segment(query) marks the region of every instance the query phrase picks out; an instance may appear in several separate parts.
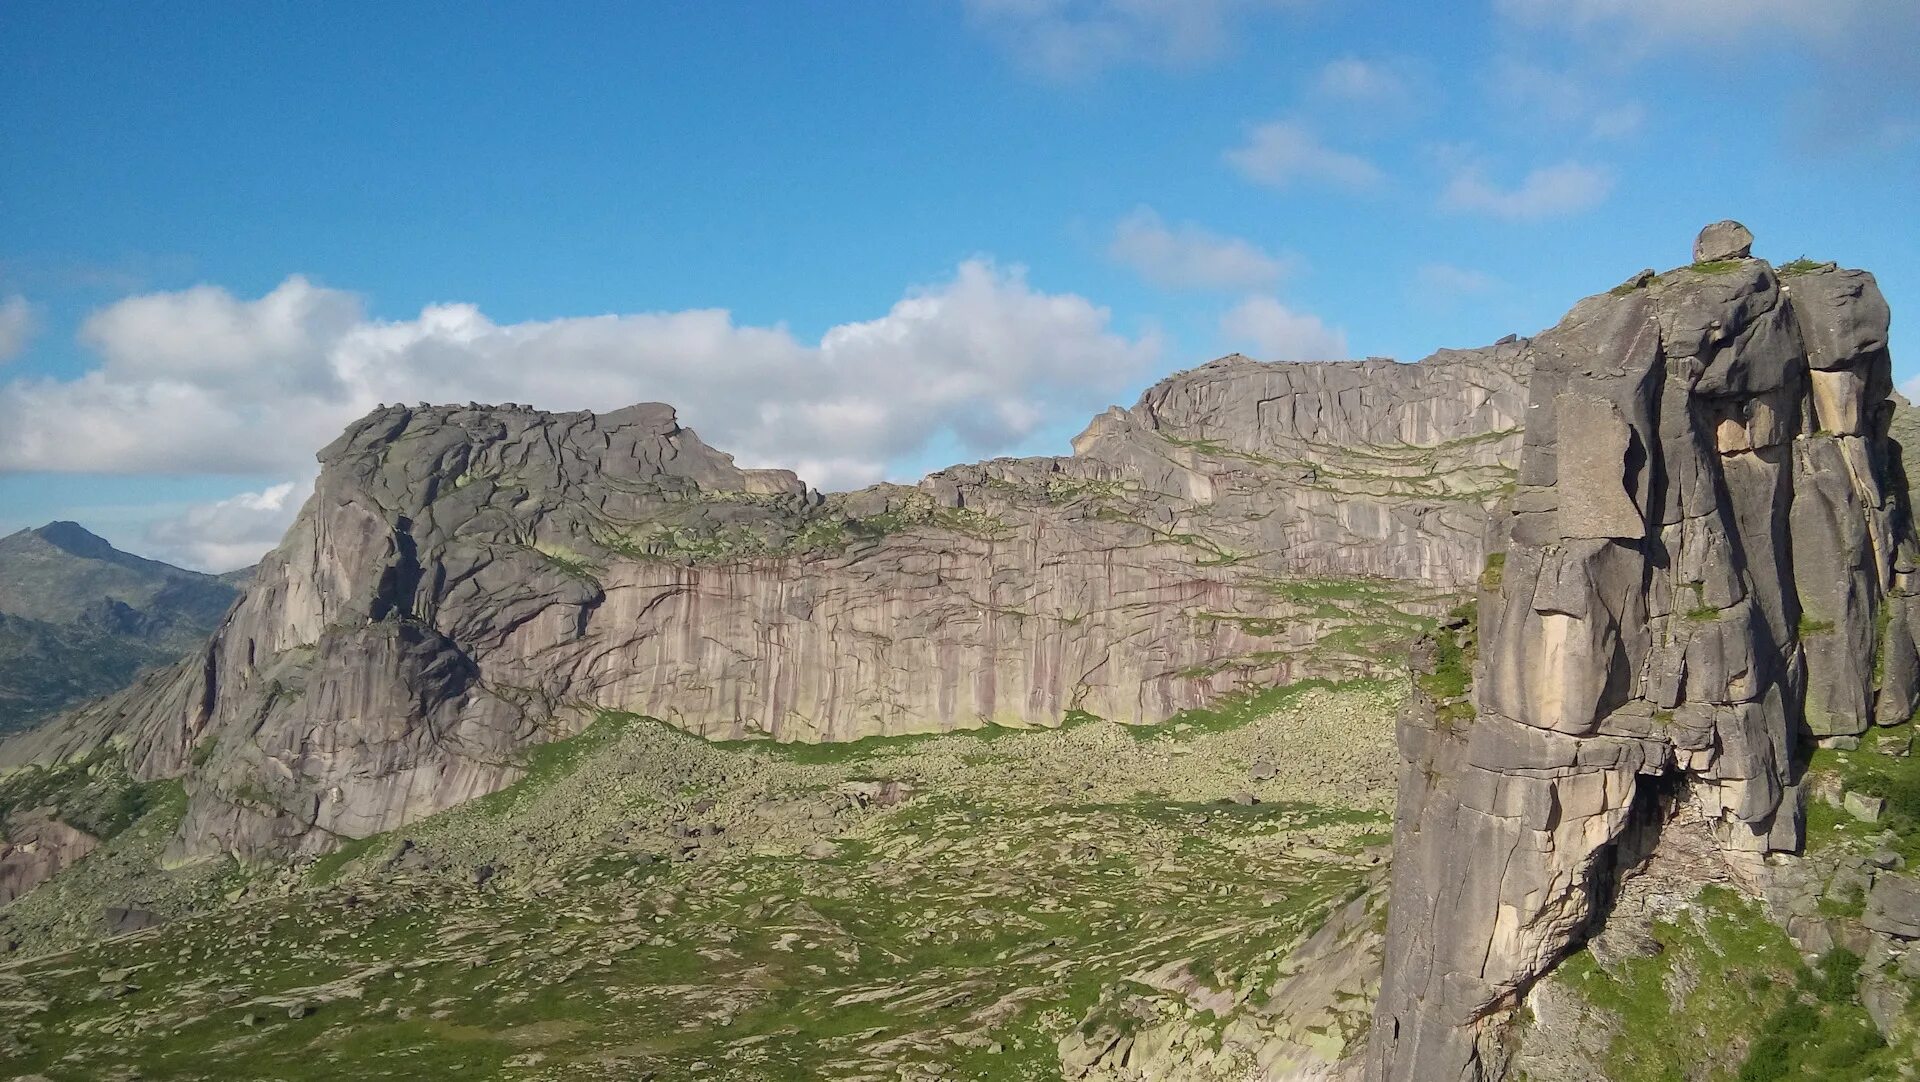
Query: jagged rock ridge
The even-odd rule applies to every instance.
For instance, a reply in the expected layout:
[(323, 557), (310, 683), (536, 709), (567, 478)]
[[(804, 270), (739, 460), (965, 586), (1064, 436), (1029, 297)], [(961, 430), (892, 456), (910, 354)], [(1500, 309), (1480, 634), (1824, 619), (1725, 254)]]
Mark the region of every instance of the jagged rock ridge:
[[(510, 783), (526, 746), (576, 729), (599, 708), (644, 712), (708, 737), (825, 740), (1003, 724), (1056, 724), (1073, 710), (1124, 721), (1156, 721), (1244, 686), (1382, 671), (1394, 663), (1379, 645), (1448, 605), (1482, 566), (1486, 509), (1512, 481), (1524, 393), (1523, 342), (1403, 364), (1381, 361), (1289, 366), (1227, 357), (1154, 386), (1135, 407), (1097, 417), (1066, 458), (1004, 459), (943, 471), (919, 483), (823, 497), (786, 471), (740, 469), (655, 404), (604, 414), (550, 414), (524, 407), (383, 407), (324, 450), (315, 494), (203, 654), (53, 728), (0, 748), (0, 762), (49, 761), (116, 740), (140, 777), (187, 776), (191, 800), (180, 852), (307, 853), (390, 828)], [(1339, 577), (1336, 589), (1298, 590), (1298, 576)]]
[(1888, 311), (1869, 273), (1801, 262), (1778, 269), (1748, 255), (1745, 229), (1719, 222), (1695, 250), (1714, 261), (1636, 279), (1581, 304), (1529, 346), (1529, 415), (1503, 555), (1478, 603), (1479, 648), (1470, 715), (1420, 697), (1400, 723), (1403, 766), (1384, 980), (1369, 1051), (1368, 1078), (1382, 1082), (1500, 1078), (1505, 1073), (1501, 1023), (1542, 973), (1594, 931), (1622, 877), (1659, 846), (1661, 830), (1679, 811), (1704, 824), (1733, 877), (1757, 889), (1770, 871), (1765, 856), (1802, 847), (1804, 749), (1810, 741), (1908, 720), (1916, 704), (1913, 616), (1914, 535), (1898, 451), (1890, 442)]

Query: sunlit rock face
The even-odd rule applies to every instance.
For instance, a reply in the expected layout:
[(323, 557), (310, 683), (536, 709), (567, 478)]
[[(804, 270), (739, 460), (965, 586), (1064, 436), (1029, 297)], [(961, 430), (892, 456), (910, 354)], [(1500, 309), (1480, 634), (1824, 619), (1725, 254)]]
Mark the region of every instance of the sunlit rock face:
[[(1526, 344), (1513, 341), (1479, 351), (1446, 351), (1420, 363), (1267, 364), (1231, 356), (1175, 376), (1093, 421), (1067, 457), (997, 460), (940, 471), (917, 484), (823, 496), (786, 471), (741, 469), (654, 403), (605, 414), (554, 414), (519, 406), (383, 406), (323, 450), (316, 492), (207, 648), (188, 662), (0, 751), (0, 763), (45, 760), (117, 740), (142, 777), (185, 775), (191, 799), (176, 856), (231, 851), (249, 857), (315, 852), (410, 821), (514, 782), (527, 746), (578, 730), (598, 709), (643, 712), (707, 737), (815, 741), (1002, 725), (1057, 725), (1076, 710), (1126, 722), (1152, 722), (1251, 685), (1397, 671), (1399, 653), (1383, 637), (1452, 605), (1483, 567), (1488, 512), (1514, 480), (1525, 404)], [(1334, 584), (1295, 588), (1303, 575)]]
[(1869, 273), (1801, 263), (1778, 269), (1747, 254), (1752, 238), (1736, 223), (1715, 223), (1695, 248), (1709, 262), (1637, 279), (1578, 304), (1558, 326), (1531, 341), (1523, 365), (1531, 370), (1523, 449), (1503, 541), (1504, 561), (1478, 600), (1479, 647), (1470, 720), (1446, 716), (1419, 697), (1400, 722), (1403, 767), (1384, 981), (1369, 1049), (1368, 1078), (1383, 1082), (1501, 1078), (1500, 1024), (1534, 980), (1594, 929), (1622, 871), (1658, 845), (1660, 827), (1682, 802), (1704, 816), (1733, 876), (1753, 880), (1769, 852), (1798, 850), (1802, 840), (1801, 752), (1811, 741), (1907, 720), (1916, 704), (1913, 610), (1915, 547), (1898, 447), (1887, 438), (1892, 412), (1887, 308)]

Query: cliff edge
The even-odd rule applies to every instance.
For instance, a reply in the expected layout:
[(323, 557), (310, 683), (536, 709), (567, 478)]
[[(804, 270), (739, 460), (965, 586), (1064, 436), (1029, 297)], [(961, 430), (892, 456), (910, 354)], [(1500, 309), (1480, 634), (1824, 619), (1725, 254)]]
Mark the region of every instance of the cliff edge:
[[(1527, 347), (1531, 379), (1517, 487), (1478, 600), (1476, 616), (1426, 657), (1424, 687), (1399, 723), (1402, 762), (1385, 971), (1368, 1054), (1367, 1077), (1376, 1082), (1450, 1082), (1504, 1077), (1506, 1020), (1541, 974), (1598, 930), (1619, 887), (1680, 832), (1705, 838), (1728, 878), (1760, 894), (1774, 865), (1803, 846), (1803, 775), (1812, 743), (1907, 721), (1916, 706), (1914, 535), (1898, 447), (1890, 441), (1889, 310), (1869, 273), (1800, 261), (1777, 269), (1750, 254), (1751, 235), (1733, 222), (1703, 231), (1690, 267), (1637, 277), (1580, 305)], [(1471, 663), (1471, 689), (1434, 675), (1461, 677)]]

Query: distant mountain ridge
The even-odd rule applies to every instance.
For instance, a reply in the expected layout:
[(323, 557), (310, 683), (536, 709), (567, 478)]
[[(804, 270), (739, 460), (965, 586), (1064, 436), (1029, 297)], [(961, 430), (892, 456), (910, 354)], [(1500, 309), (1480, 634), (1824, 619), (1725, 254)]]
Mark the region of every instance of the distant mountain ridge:
[(57, 521), (0, 538), (0, 732), (23, 730), (81, 701), (125, 687), (141, 669), (170, 663), (203, 641), (239, 593), (233, 577), (202, 574), (124, 552), (75, 522)]

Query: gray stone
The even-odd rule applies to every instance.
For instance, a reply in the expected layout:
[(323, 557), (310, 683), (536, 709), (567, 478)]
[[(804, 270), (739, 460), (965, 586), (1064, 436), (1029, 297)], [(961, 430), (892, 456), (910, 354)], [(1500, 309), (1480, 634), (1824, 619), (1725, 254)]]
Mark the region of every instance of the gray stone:
[(1909, 876), (1889, 873), (1878, 875), (1868, 896), (1862, 922), (1867, 928), (1905, 939), (1920, 939), (1920, 881)]
[(1624, 485), (1633, 434), (1612, 402), (1569, 392), (1555, 397), (1554, 408), (1563, 448), (1578, 449), (1578, 453), (1560, 455), (1558, 473), (1558, 511), (1560, 531), (1566, 538), (1613, 538), (1636, 539), (1644, 535), (1645, 523)]
[[(1769, 854), (1798, 851), (1810, 795), (1871, 815), (1862, 795), (1802, 788), (1801, 734), (1847, 744), (1912, 700), (1913, 636), (1905, 629), (1903, 561), (1915, 542), (1904, 501), (1882, 490), (1890, 448), (1878, 435), (1892, 384), (1880, 301), (1869, 277), (1829, 271), (1780, 279), (1750, 254), (1746, 230), (1726, 222), (1704, 231), (1696, 261), (1746, 260), (1732, 267), (1687, 268), (1579, 303), (1557, 327), (1533, 339), (1529, 412), (1513, 514), (1495, 548), (1506, 552), (1503, 575), (1481, 595), (1473, 720), (1441, 719), (1434, 704), (1416, 696), (1400, 721), (1402, 759), (1386, 961), (1365, 1068), (1368, 1082), (1483, 1082), (1499, 1078), (1510, 1047), (1504, 1021), (1547, 969), (1612, 910), (1623, 868), (1648, 860), (1680, 863), (1692, 884), (1714, 875), (1765, 883), (1779, 873)], [(1871, 937), (1855, 924), (1818, 921), (1819, 894), (1805, 886), (1777, 899), (1804, 941), (1867, 951)], [(1870, 924), (1886, 930), (1920, 920), (1895, 877), (1883, 872), (1869, 897)], [(1847, 898), (1857, 897), (1872, 871), (1864, 866), (1834, 879)], [(1609, 920), (1593, 940), (1604, 954), (1628, 953), (1618, 943)]]
[(1865, 822), (1878, 822), (1885, 809), (1886, 802), (1884, 798), (1866, 795), (1858, 792), (1847, 792), (1843, 800), (1843, 809), (1855, 819)]
[(1318, 619), (1260, 585), (1286, 576), (1398, 578), (1440, 591), (1466, 588), (1484, 568), (1487, 517), (1510, 480), (1524, 419), (1526, 340), (1479, 350), (1442, 352), (1419, 363), (1264, 364), (1231, 356), (1173, 376), (1087, 426), (1070, 457), (997, 460), (940, 471), (919, 482), (823, 496), (786, 471), (744, 469), (681, 426), (671, 407), (650, 403), (598, 415), (501, 407), (387, 407), (369, 414), (323, 451), (314, 495), (211, 643), (191, 660), (0, 749), (0, 766), (65, 758), (112, 740), (141, 778), (191, 775), (188, 810), (169, 860), (233, 852), (247, 859), (305, 855), (400, 826), (516, 781), (527, 745), (578, 730), (600, 706), (655, 716), (707, 737), (817, 742), (1000, 725), (1056, 726), (1076, 710), (1123, 722), (1154, 723), (1249, 685), (1351, 675), (1352, 662), (1313, 654)]
[(1749, 258), (1754, 240), (1752, 233), (1741, 223), (1731, 220), (1723, 220), (1708, 225), (1701, 230), (1693, 244), (1693, 262), (1698, 263)]

